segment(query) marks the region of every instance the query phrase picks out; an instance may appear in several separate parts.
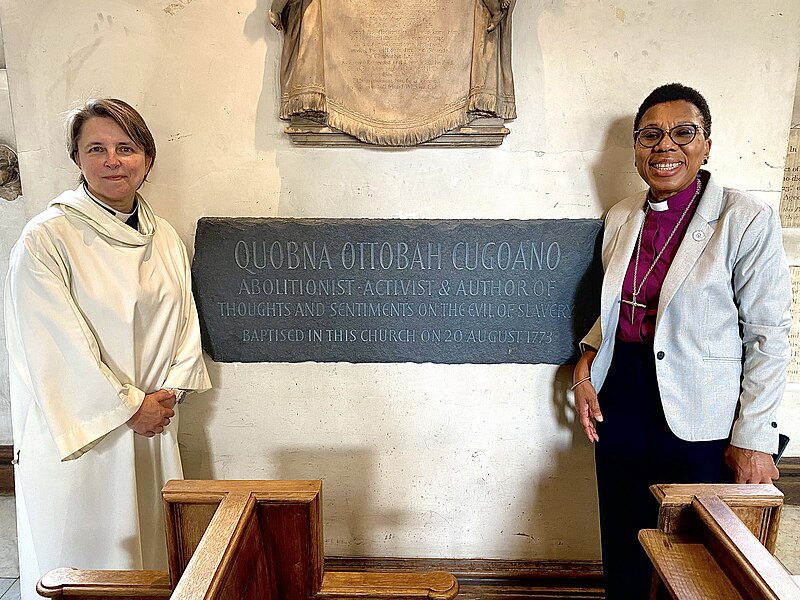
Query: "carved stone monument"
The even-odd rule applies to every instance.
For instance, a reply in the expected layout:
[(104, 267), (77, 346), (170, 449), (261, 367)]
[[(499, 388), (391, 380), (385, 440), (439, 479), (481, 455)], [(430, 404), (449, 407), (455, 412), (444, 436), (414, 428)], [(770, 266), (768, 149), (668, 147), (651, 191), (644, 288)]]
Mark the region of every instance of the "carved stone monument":
[(602, 272), (599, 256), (602, 220), (465, 220), (285, 219), (202, 218), (198, 223), (192, 272), (204, 348), (216, 362), (333, 362), (534, 363), (567, 364), (578, 359), (578, 342), (599, 314), (599, 294)]
[(448, 135), (436, 144), (465, 145), (463, 137), (471, 140), (466, 145), (499, 145), (508, 132), (503, 121), (516, 117), (513, 76), (511, 66), (511, 16), (514, 0), (311, 0), (273, 0), (269, 21), (284, 34), (280, 76), (281, 98), (280, 118), (292, 121), (286, 131), (297, 144), (344, 145), (348, 141), (384, 146), (414, 146)]
[(22, 192), (18, 161), (16, 153), (8, 146), (0, 143), (0, 197), (11, 202), (20, 196)]

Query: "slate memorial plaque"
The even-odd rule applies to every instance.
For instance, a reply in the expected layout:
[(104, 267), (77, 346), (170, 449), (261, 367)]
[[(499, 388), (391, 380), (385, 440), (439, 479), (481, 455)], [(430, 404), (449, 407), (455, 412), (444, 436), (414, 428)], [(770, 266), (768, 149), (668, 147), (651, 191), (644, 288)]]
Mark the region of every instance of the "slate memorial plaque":
[(198, 223), (192, 271), (204, 349), (217, 362), (331, 362), (534, 363), (569, 364), (578, 359), (577, 343), (597, 318), (602, 270), (600, 262), (601, 220), (388, 220), (240, 218), (203, 218)]

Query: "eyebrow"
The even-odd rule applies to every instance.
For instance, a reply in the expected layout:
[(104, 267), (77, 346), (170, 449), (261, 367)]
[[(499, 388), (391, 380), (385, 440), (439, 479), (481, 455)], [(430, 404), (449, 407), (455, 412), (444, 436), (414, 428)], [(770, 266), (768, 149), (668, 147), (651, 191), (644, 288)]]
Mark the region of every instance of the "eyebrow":
[[(79, 145), (84, 148), (97, 145), (104, 146), (105, 144), (100, 141), (88, 141)], [(131, 140), (129, 141), (120, 141), (115, 144), (117, 146), (123, 145), (132, 146), (138, 148), (142, 147)]]
[[(685, 125), (691, 125), (702, 128), (703, 126), (702, 124), (691, 121), (684, 121), (686, 122), (681, 122), (674, 125), (670, 129), (680, 126)], [(662, 128), (658, 125), (654, 124), (647, 125), (640, 125), (639, 129), (650, 127)]]

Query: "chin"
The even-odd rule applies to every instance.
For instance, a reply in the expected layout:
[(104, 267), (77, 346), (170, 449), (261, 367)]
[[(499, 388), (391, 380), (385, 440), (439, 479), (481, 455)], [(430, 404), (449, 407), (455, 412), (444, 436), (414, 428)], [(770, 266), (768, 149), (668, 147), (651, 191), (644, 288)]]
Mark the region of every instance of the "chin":
[(651, 179), (648, 183), (650, 188), (656, 195), (665, 196), (670, 196), (675, 194), (692, 184), (693, 179), (689, 179), (688, 181), (675, 181), (653, 180)]

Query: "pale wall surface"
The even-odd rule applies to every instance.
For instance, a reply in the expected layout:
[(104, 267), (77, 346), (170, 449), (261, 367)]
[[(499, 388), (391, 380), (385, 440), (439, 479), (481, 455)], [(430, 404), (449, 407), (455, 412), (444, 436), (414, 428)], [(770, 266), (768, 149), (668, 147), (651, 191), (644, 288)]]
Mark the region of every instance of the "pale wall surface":
[[(7, 271), (9, 253), (25, 222), (24, 204), (21, 198), (10, 202), (0, 199), (0, 281), (4, 280)], [(8, 364), (5, 348), (5, 340), (4, 317), (0, 309), (0, 445), (12, 444), (11, 423), (8, 378)], [(6, 70), (0, 67), (0, 143), (16, 148)]]
[[(60, 113), (91, 94), (123, 97), (141, 109), (159, 144), (159, 158), (144, 193), (192, 247), (194, 226), (200, 216), (471, 218), (597, 218), (620, 197), (644, 187), (633, 168), (630, 132), (633, 111), (652, 87), (675, 79), (700, 88), (715, 114), (711, 169), (728, 185), (753, 191), (777, 205), (800, 51), (800, 4), (792, 0), (743, 2), (677, 0), (666, 10), (644, 0), (559, 0), (518, 2), (514, 19), (515, 70), (519, 115), (503, 148), (492, 150), (320, 150), (291, 148), (277, 118), (280, 35), (266, 25), (267, 0), (216, 2), (152, 0), (0, 0), (27, 214), (38, 213), (56, 193), (75, 183), (77, 171), (63, 152)], [(599, 556), (592, 450), (575, 424), (567, 391), (572, 369), (552, 366), (488, 365), (210, 364), (215, 391), (190, 399), (182, 414), (182, 440), (187, 476), (227, 478), (324, 478), (326, 552), (346, 555), (593, 559)], [(788, 394), (782, 424), (795, 430), (794, 454), (800, 454), (799, 388)]]

